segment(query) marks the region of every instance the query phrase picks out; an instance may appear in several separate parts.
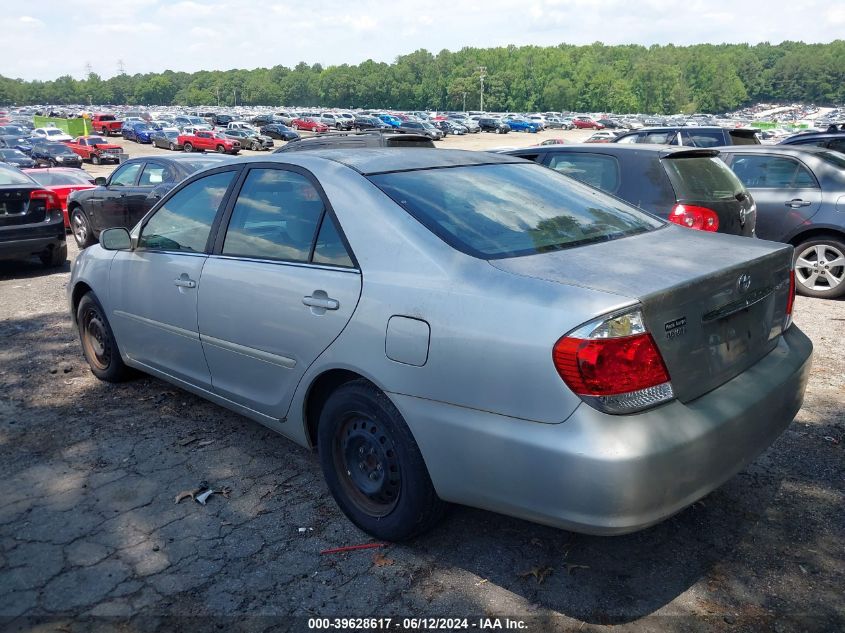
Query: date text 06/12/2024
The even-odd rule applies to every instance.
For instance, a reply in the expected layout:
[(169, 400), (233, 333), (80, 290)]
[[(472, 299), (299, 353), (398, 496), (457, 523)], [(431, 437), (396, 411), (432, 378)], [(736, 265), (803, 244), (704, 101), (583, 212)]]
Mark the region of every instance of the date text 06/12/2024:
[(528, 627), (523, 620), (506, 618), (439, 618), (309, 618), (308, 623), (309, 630), (383, 630), (408, 631), (441, 630), (445, 631), (466, 630), (524, 630)]

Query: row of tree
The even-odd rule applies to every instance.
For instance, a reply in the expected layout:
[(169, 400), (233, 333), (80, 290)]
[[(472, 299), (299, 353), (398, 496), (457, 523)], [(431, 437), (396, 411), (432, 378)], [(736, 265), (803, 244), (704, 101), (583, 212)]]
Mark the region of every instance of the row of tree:
[(105, 80), (93, 72), (81, 81), (65, 75), (53, 81), (28, 81), (0, 77), (0, 104), (272, 105), (422, 109), (478, 109), (483, 85), (484, 108), (493, 111), (591, 111), (669, 113), (684, 112), (723, 112), (757, 101), (795, 101), (822, 104), (845, 103), (845, 40), (826, 44), (803, 43), (673, 46), (606, 46), (600, 43), (584, 46), (465, 48), (457, 52), (444, 50), (435, 55), (423, 49), (397, 58), (392, 65), (368, 60), (356, 65), (324, 66), (302, 62), (291, 68), (282, 65), (246, 70), (121, 74)]

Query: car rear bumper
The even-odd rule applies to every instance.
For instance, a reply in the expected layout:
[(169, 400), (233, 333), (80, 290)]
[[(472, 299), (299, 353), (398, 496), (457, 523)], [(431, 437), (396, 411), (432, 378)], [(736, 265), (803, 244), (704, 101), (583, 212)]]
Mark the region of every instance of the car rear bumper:
[(65, 230), (63, 224), (56, 224), (59, 228), (58, 232), (54, 227), (48, 231), (41, 229), (34, 231), (28, 231), (25, 235), (21, 235), (22, 231), (21, 227), (8, 227), (16, 232), (13, 238), (8, 231), (4, 231), (4, 227), (0, 229), (0, 260), (25, 259), (42, 253), (51, 248), (60, 248), (66, 244)]
[(673, 515), (724, 483), (772, 444), (793, 419), (801, 406), (811, 366), (812, 343), (795, 325), (788, 330), (774, 350), (750, 369), (714, 390), (686, 404), (676, 401), (635, 415), (621, 416), (606, 415), (582, 403), (565, 423), (543, 424), (403, 395), (390, 394), (416, 437), (437, 492), (444, 499), (570, 530), (596, 534), (621, 534), (645, 528)]

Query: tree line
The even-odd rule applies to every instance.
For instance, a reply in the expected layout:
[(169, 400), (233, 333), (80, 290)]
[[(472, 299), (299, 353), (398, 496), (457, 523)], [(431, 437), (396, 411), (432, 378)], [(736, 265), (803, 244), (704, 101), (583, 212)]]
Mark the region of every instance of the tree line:
[(105, 80), (92, 71), (82, 81), (66, 75), (52, 81), (27, 81), (0, 76), (0, 104), (224, 105), (307, 106), (442, 110), (479, 108), (483, 82), (484, 109), (491, 111), (588, 111), (666, 113), (689, 112), (724, 112), (755, 102), (798, 102), (839, 105), (845, 101), (845, 41), (839, 40), (826, 44), (806, 44), (800, 42), (679, 46), (601, 45), (513, 46), (490, 48), (465, 48), (456, 52), (445, 50), (435, 54), (422, 49), (399, 57), (391, 64), (369, 60), (356, 65), (324, 66), (302, 62), (291, 68), (283, 65), (247, 70), (121, 74)]

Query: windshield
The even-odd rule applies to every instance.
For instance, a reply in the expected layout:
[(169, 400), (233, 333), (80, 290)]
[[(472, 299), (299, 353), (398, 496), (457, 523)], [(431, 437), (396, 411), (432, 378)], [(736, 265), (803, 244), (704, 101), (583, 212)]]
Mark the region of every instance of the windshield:
[(497, 164), (387, 173), (370, 176), (370, 180), (416, 219), (451, 246), (462, 252), (484, 259), (497, 259), (559, 250), (593, 242), (612, 240), (658, 228), (663, 222), (620, 201), (538, 165), (518, 164)]
[(64, 154), (70, 153), (75, 155), (66, 145), (59, 143), (46, 143), (42, 144), (40, 149), (43, 150)]
[(81, 185), (91, 185), (85, 173), (76, 173), (73, 171), (55, 171), (51, 172), (39, 171), (34, 171), (29, 174), (35, 181), (44, 186)]
[(734, 197), (745, 192), (744, 186), (731, 169), (717, 157), (690, 157), (686, 158), (670, 158), (663, 161), (668, 174), (679, 200), (703, 200), (726, 199)]
[(90, 145), (104, 144), (108, 144), (106, 140), (100, 137), (89, 137), (86, 142)]
[(65, 134), (60, 130), (56, 129), (46, 129), (48, 130), (45, 130), (47, 136), (57, 136)]

